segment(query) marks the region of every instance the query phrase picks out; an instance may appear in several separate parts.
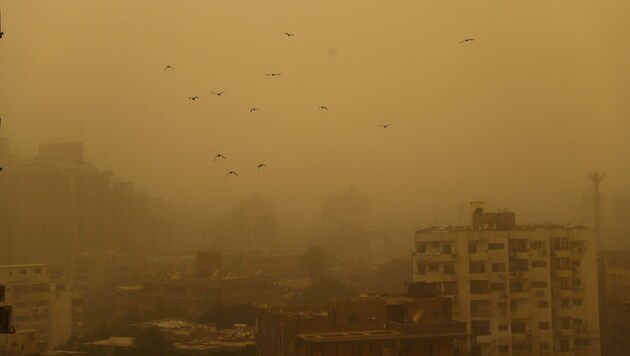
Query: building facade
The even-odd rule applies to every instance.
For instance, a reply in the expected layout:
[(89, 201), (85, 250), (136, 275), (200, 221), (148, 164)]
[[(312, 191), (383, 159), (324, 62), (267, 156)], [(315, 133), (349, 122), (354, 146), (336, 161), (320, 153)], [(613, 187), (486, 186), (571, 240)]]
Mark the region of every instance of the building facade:
[(600, 355), (600, 335), (598, 303), (597, 257), (595, 234), (593, 230), (584, 228), (567, 228), (559, 226), (516, 226), (513, 213), (488, 214), (474, 208), (473, 213), (473, 227), (429, 228), (416, 232), (413, 256), (414, 280), (430, 283), (441, 295), (452, 297), (454, 318), (466, 322), (468, 331), (476, 335), (476, 354), (482, 355)]
[(45, 264), (25, 264), (21, 265), (0, 265), (0, 284), (6, 285), (6, 302), (13, 306), (13, 325), (17, 331), (29, 329), (36, 329), (39, 337), (39, 342), (43, 347), (52, 348), (67, 341), (73, 335), (79, 334), (82, 327), (82, 298), (72, 288), (67, 279), (63, 278), (54, 278), (49, 275)]

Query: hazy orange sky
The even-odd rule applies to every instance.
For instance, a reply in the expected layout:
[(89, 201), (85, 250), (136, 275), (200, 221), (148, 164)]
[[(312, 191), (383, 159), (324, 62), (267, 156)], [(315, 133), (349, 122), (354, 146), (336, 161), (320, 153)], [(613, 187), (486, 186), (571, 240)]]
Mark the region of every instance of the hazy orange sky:
[[(0, 41), (0, 135), (11, 140), (12, 151), (22, 156), (34, 155), (40, 142), (84, 141), (86, 159), (97, 167), (115, 171), (114, 180), (130, 180), (152, 195), (183, 202), (211, 214), (227, 211), (254, 192), (274, 200), (276, 211), (281, 218), (303, 217), (318, 218), (324, 195), (353, 188), (370, 194), (373, 215), (420, 220), (455, 212), (457, 202), (487, 196), (517, 211), (531, 211), (530, 217), (542, 219), (563, 200), (576, 199), (587, 189), (586, 172), (596, 168), (608, 174), (604, 190), (611, 194), (630, 193), (630, 65), (630, 4), (626, 1), (425, 1), (226, 1), (55, 1), (1, 0), (3, 37)], [(217, 152), (229, 157), (227, 161), (210, 163)], [(224, 178), (229, 169), (239, 172), (239, 177)], [(265, 77), (268, 72), (282, 72), (280, 77)], [(257, 172), (257, 163), (267, 163), (267, 168)], [(164, 72), (165, 65), (173, 65), (176, 70)], [(186, 98), (196, 95), (201, 98), (194, 103)], [(220, 98), (209, 93), (226, 90)], [(458, 43), (465, 38), (475, 38), (474, 42)], [(385, 130), (376, 124), (394, 124)], [(250, 114), (251, 106), (261, 110)]]

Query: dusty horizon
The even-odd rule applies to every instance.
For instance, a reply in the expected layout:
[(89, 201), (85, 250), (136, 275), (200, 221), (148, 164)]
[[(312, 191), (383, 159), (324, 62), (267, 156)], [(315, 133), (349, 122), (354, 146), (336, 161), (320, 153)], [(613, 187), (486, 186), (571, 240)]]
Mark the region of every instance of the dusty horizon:
[[(630, 34), (630, 27), (623, 15), (630, 5), (617, 0), (606, 4), (536, 1), (521, 5), (492, 1), (474, 4), (348, 2), (343, 4), (235, 1), (230, 3), (194, 1), (184, 3), (51, 1), (46, 3), (1, 1), (3, 37), (0, 41), (0, 136), (10, 139), (13, 154), (35, 156), (38, 143), (84, 142), (86, 162), (114, 172), (113, 181), (132, 181), (151, 196), (162, 197), (212, 215), (227, 212), (254, 193), (272, 200), (279, 220), (318, 221), (325, 195), (344, 192), (353, 187), (370, 196), (370, 212), (376, 218), (423, 222), (453, 222), (458, 203), (485, 196), (528, 220), (565, 222), (570, 215), (562, 206), (568, 201), (578, 202), (589, 187), (585, 174), (596, 169), (608, 174), (601, 190), (608, 195), (629, 194), (630, 110), (626, 93), (630, 92), (630, 76), (624, 67), (630, 60), (630, 50), (622, 45)], [(211, 162), (215, 154), (224, 154), (228, 160)], [(233, 169), (239, 176), (224, 177)], [(283, 73), (272, 78), (266, 73)]]

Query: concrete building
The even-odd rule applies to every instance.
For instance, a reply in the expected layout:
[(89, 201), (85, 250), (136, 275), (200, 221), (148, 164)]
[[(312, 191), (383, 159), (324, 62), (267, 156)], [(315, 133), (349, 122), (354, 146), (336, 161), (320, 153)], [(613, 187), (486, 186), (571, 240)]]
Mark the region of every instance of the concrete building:
[(465, 329), (465, 323), (452, 320), (450, 300), (446, 298), (433, 296), (422, 288), (411, 289), (407, 295), (373, 296), (348, 299), (334, 299), (329, 301), (328, 305), (286, 306), (270, 307), (264, 304), (258, 307), (256, 340), (262, 355), (282, 355), (286, 356), (299, 355), (311, 356), (320, 355), (395, 355), (399, 356), (446, 355), (464, 354), (464, 347), (468, 342), (468, 335)]
[(34, 329), (38, 331), (39, 341), (45, 348), (51, 348), (65, 342), (73, 335), (80, 334), (82, 326), (82, 298), (72, 288), (68, 280), (63, 278), (54, 278), (49, 275), (45, 264), (25, 264), (21, 265), (0, 265), (0, 283), (6, 285), (6, 302), (13, 306), (13, 323), (16, 330)]
[(19, 356), (40, 355), (41, 347), (39, 340), (38, 330), (34, 329), (21, 329), (9, 334), (4, 334), (0, 333), (0, 355), (5, 356)]
[(472, 206), (472, 227), (435, 227), (416, 231), (413, 255), (414, 281), (430, 282), (440, 294), (453, 298), (453, 318), (466, 321), (468, 331), (476, 335), (476, 352), (480, 355), (600, 355), (600, 327), (599, 322), (597, 261), (595, 233), (592, 229), (557, 226), (517, 226), (514, 213), (485, 213), (481, 202)]
[(277, 242), (278, 228), (278, 223), (273, 213), (272, 202), (269, 200), (262, 199), (255, 195), (249, 199), (242, 202), (239, 208), (234, 209), (231, 213), (211, 219), (208, 223), (207, 228), (208, 241), (212, 241), (214, 245), (205, 247), (215, 247), (220, 246), (223, 251), (238, 251), (256, 249), (268, 249), (273, 246)]

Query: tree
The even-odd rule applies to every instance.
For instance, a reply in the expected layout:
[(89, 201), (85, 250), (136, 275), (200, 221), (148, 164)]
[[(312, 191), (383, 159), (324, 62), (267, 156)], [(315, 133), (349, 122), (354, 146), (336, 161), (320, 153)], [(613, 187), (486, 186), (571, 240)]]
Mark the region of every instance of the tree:
[(302, 259), (304, 268), (310, 277), (312, 282), (316, 282), (326, 274), (329, 265), (334, 261), (334, 257), (330, 253), (318, 247), (313, 246), (308, 249), (304, 254)]

